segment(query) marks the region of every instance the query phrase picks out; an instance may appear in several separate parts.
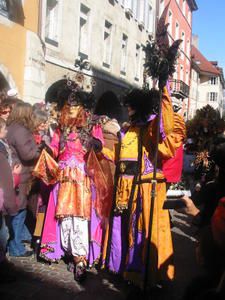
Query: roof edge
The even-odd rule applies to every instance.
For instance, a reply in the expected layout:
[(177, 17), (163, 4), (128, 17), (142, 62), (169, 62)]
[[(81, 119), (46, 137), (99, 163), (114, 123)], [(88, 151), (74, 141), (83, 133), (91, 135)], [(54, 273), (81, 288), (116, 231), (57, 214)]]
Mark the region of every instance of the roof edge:
[(197, 5), (196, 0), (188, 0), (189, 5), (192, 11), (194, 11), (198, 10), (198, 6)]

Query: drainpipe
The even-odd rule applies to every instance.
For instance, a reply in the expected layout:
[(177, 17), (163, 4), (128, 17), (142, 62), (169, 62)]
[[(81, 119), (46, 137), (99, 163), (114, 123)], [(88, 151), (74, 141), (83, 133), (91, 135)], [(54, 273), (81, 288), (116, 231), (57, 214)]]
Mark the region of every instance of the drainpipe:
[(42, 25), (42, 0), (39, 0), (38, 9), (38, 34), (41, 39)]

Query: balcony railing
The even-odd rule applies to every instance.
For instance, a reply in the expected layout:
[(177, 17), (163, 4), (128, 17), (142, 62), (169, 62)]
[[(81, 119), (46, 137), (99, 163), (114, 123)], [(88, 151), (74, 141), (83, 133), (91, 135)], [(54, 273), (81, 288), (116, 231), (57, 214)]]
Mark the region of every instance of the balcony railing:
[(185, 98), (189, 97), (189, 92), (190, 88), (189, 87), (186, 83), (181, 80), (178, 80), (174, 79), (170, 81), (172, 92), (172, 96), (174, 96), (178, 98)]

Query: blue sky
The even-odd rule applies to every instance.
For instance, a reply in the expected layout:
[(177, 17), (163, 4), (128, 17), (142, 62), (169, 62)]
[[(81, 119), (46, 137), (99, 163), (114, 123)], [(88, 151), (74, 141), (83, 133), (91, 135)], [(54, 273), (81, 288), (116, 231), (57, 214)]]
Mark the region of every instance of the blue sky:
[(199, 37), (199, 48), (203, 55), (209, 60), (217, 60), (222, 68), (223, 67), (225, 73), (225, 0), (196, 0), (198, 6), (198, 10), (193, 13), (193, 34), (197, 34)]

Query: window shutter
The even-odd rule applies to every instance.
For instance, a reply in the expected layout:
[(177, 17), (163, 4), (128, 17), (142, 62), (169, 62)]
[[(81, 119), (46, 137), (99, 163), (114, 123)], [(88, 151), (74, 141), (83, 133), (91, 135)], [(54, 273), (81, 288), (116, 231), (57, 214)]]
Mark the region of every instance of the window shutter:
[(24, 20), (25, 18), (23, 9), (22, 2), (21, 0), (8, 0), (7, 3), (9, 14), (9, 19), (14, 22), (21, 24), (19, 25), (24, 25)]

